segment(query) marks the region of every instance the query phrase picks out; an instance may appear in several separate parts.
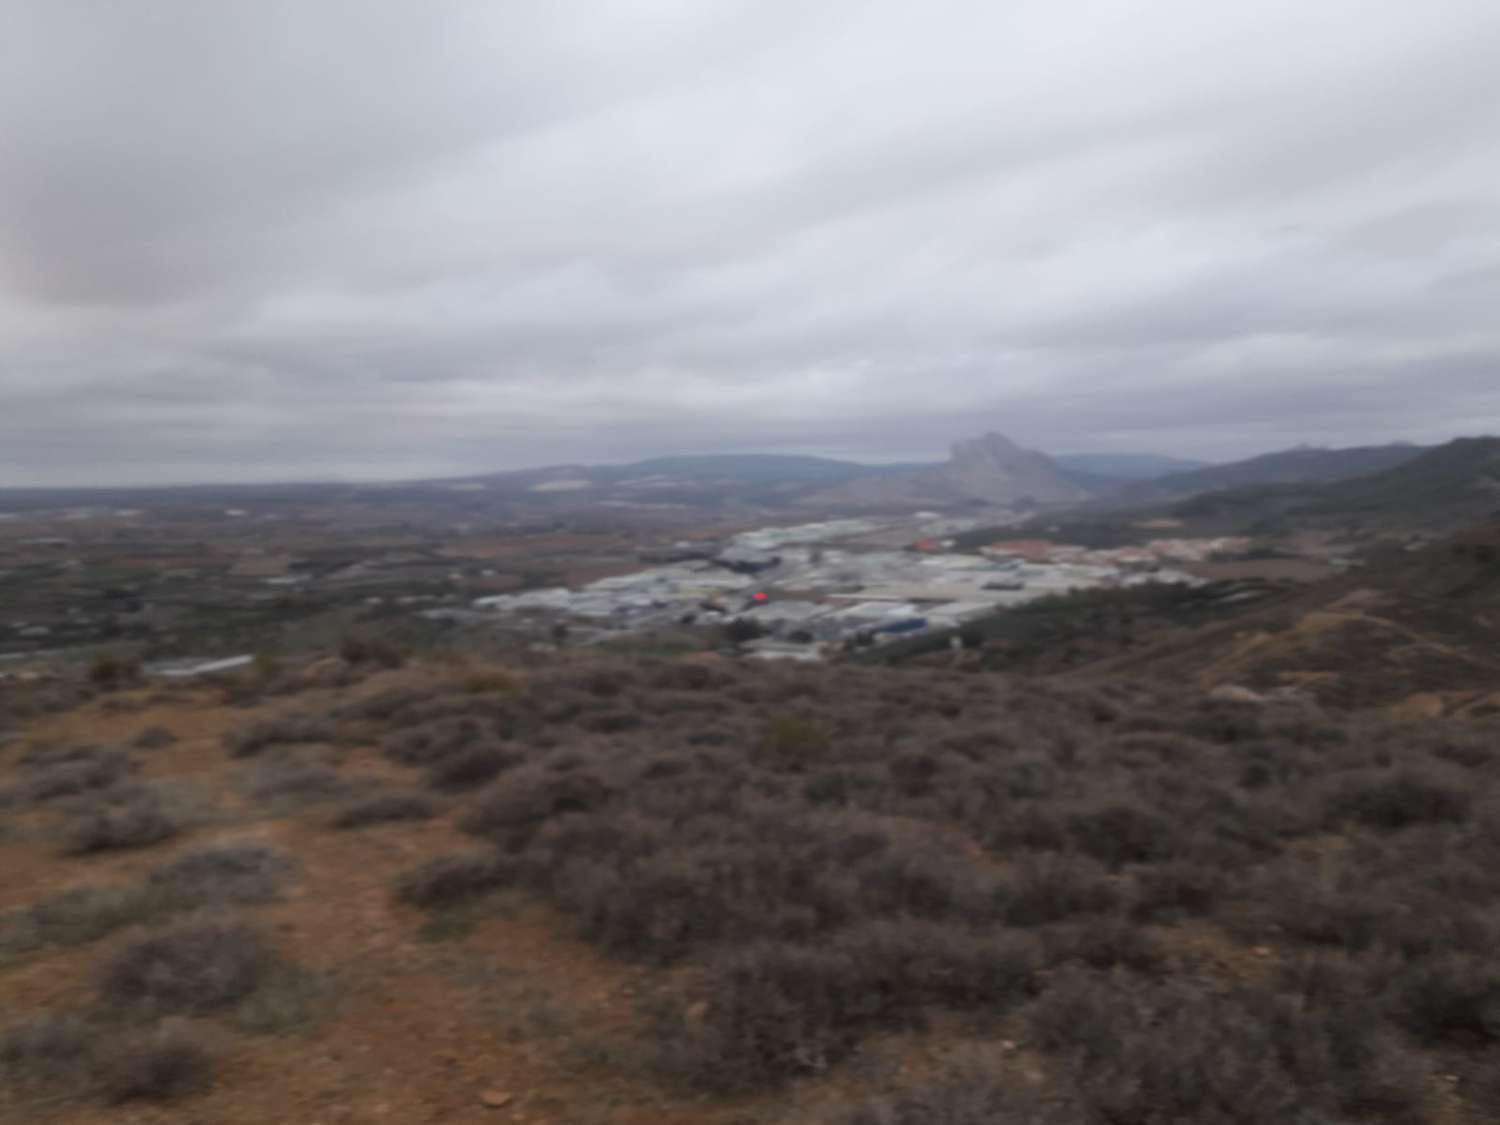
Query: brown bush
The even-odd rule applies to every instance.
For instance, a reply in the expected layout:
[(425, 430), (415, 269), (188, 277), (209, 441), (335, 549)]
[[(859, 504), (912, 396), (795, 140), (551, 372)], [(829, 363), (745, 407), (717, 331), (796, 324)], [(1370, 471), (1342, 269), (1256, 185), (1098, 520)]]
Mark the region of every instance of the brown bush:
[(205, 1044), (203, 1031), (185, 1023), (169, 1020), (142, 1033), (118, 1033), (120, 1037), (107, 1043), (100, 1051), (98, 1080), (101, 1094), (112, 1105), (130, 1101), (171, 1101), (205, 1087), (213, 1071), (213, 1055)]
[(593, 772), (576, 771), (559, 774), (544, 770), (540, 767), (527, 767), (514, 771), (500, 780), (488, 790), (463, 823), (464, 830), (474, 834), (500, 840), (529, 834), (550, 818), (572, 813), (586, 812), (601, 806), (611, 798), (615, 788)]
[(242, 758), (258, 755), (270, 747), (279, 744), (315, 743), (331, 741), (336, 736), (331, 721), (320, 715), (294, 712), (261, 720), (226, 735), (224, 740), (231, 757)]
[(1104, 1121), (1145, 1121), (1191, 1125), (1277, 1125), (1319, 1113), (1333, 1117), (1378, 1115), (1384, 1120), (1416, 1121), (1424, 1093), (1421, 1074), (1373, 1022), (1352, 1011), (1307, 1012), (1265, 993), (1216, 995), (1181, 985), (1145, 985), (1125, 979), (1071, 973), (1056, 981), (1032, 1009), (1031, 1028), (1039, 1046), (1060, 1058), (1092, 1119)]
[(417, 794), (387, 793), (348, 806), (335, 815), (331, 823), (333, 827), (341, 829), (352, 829), (380, 823), (427, 820), (436, 815), (436, 807), (431, 800)]
[(433, 788), (445, 791), (459, 791), (474, 788), (492, 781), (503, 772), (520, 764), (525, 760), (525, 754), (498, 746), (477, 745), (453, 753), (431, 767), (429, 771), (429, 783)]
[(109, 959), (101, 979), (101, 993), (107, 1001), (153, 1011), (206, 1012), (244, 998), (258, 987), (273, 964), (272, 954), (258, 932), (246, 926), (232, 923), (198, 922), (185, 924), (129, 944)]
[(1470, 783), (1462, 777), (1449, 777), (1432, 770), (1405, 769), (1397, 771), (1364, 772), (1341, 780), (1327, 798), (1325, 805), (1329, 822), (1349, 820), (1384, 831), (1393, 831), (1424, 823), (1462, 822), (1468, 818), (1473, 801)]
[(86, 1090), (93, 1080), (96, 1070), (97, 1039), (95, 1029), (75, 1015), (48, 1013), (36, 1016), (0, 1034), (0, 1077), (9, 1088), (29, 1093), (56, 1090), (70, 1092)]
[(149, 846), (173, 837), (182, 830), (182, 819), (154, 789), (143, 788), (133, 792), (121, 803), (84, 812), (68, 823), (63, 830), (63, 850), (70, 855), (88, 854), (102, 851), (134, 849)]
[(135, 738), (133, 744), (138, 749), (158, 749), (175, 744), (178, 740), (177, 735), (167, 727), (160, 725), (152, 725), (142, 730)]
[(33, 801), (45, 801), (106, 789), (128, 776), (135, 766), (123, 751), (111, 748), (90, 746), (72, 748), (44, 757), (42, 767), (28, 774), (25, 783), (28, 794)]
[(515, 868), (493, 853), (478, 852), (435, 859), (401, 877), (396, 888), (397, 900), (426, 909), (445, 908), (461, 904), (513, 883), (516, 877)]

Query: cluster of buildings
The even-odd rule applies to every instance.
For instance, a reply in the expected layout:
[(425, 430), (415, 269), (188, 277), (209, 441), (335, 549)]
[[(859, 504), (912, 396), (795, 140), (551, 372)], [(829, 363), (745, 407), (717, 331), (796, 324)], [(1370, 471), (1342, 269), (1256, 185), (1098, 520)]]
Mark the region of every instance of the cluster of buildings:
[(1250, 548), (1250, 539), (1242, 537), (1217, 537), (1196, 539), (1166, 538), (1149, 540), (1146, 544), (1103, 549), (1092, 548), (1040, 539), (1001, 540), (984, 547), (981, 552), (991, 559), (1018, 560), (1035, 564), (1079, 564), (1148, 571), (1167, 566), (1207, 562), (1215, 559), (1240, 555)]
[(739, 623), (747, 652), (761, 658), (818, 659), (834, 648), (875, 644), (926, 631), (955, 629), (996, 612), (1040, 598), (1084, 589), (1151, 582), (1194, 582), (1193, 577), (1164, 565), (1165, 554), (1151, 554), (1149, 566), (1099, 552), (1050, 545), (1044, 558), (1025, 550), (992, 549), (972, 554), (944, 550), (945, 542), (922, 538), (913, 549), (887, 549), (863, 545), (881, 527), (872, 520), (841, 520), (741, 533), (724, 543), (654, 556), (671, 560), (635, 573), (602, 579), (575, 589), (558, 587), (478, 598), (474, 608), (491, 613), (537, 615), (590, 627), (597, 636), (684, 624)]

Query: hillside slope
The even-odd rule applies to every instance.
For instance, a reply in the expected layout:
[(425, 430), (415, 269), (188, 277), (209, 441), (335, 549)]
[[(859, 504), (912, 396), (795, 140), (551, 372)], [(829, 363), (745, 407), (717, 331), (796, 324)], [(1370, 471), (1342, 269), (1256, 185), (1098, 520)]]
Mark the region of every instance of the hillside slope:
[(1230, 521), (1244, 526), (1329, 527), (1348, 526), (1409, 528), (1450, 531), (1487, 518), (1500, 510), (1500, 437), (1463, 438), (1419, 453), (1396, 467), (1375, 473), (1329, 483), (1249, 487), (1205, 493), (1171, 507), (1174, 517)]
[(1327, 482), (1379, 472), (1405, 464), (1425, 452), (1422, 447), (1403, 444), (1337, 449), (1299, 448), (1276, 452), (1241, 461), (1162, 476), (1125, 487), (1109, 498), (1112, 505), (1142, 505), (1183, 498), (1207, 492), (1246, 486)]
[(44, 698), (46, 685), (0, 683), (0, 786), (6, 810), (0, 860), (0, 1121), (22, 1123), (504, 1122), (513, 1125), (977, 1125), (998, 1122), (1284, 1125), (1291, 1120), (1478, 1123), (1500, 1110), (1493, 1004), (1500, 877), (1489, 815), (1500, 795), (1493, 744), (1474, 726), (1383, 727), (1299, 703), (1249, 705), (1207, 698), (1186, 683), (1032, 681), (951, 671), (649, 661), (534, 653), (510, 666), (448, 659), (382, 671), (332, 661), (221, 683)]
[(1203, 690), (1234, 683), (1258, 690), (1291, 688), (1333, 705), (1354, 708), (1380, 708), (1410, 704), (1434, 713), (1500, 710), (1500, 522), (1489, 522), (1417, 551), (1393, 550), (1362, 569), (1201, 628), (1165, 631), (1128, 655), (1091, 664), (1084, 675), (1150, 674), (1192, 683)]

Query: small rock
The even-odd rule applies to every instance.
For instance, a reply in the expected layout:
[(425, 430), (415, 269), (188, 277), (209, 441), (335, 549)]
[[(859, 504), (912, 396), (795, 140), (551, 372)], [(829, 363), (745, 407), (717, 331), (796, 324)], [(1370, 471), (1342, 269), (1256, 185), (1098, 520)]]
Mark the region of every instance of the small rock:
[(1251, 951), (1253, 955), (1259, 958), (1266, 958), (1272, 956), (1273, 951), (1270, 947), (1264, 946), (1255, 946)]
[(504, 1091), (494, 1090), (487, 1090), (480, 1095), (480, 1103), (489, 1108), (496, 1109), (505, 1107), (513, 1101), (513, 1095)]

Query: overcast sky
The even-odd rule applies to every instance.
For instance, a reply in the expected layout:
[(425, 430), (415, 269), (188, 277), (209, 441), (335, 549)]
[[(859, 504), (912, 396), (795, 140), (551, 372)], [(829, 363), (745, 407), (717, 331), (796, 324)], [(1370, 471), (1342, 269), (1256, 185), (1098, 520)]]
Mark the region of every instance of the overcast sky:
[(413, 476), (670, 453), (764, 450), (889, 459), (929, 458), (954, 439), (990, 428), (1049, 451), (1153, 451), (1224, 460), (1302, 442), (1339, 445), (1500, 431), (1500, 4), (1493, 0), (923, 0), (0, 0), (0, 485)]

